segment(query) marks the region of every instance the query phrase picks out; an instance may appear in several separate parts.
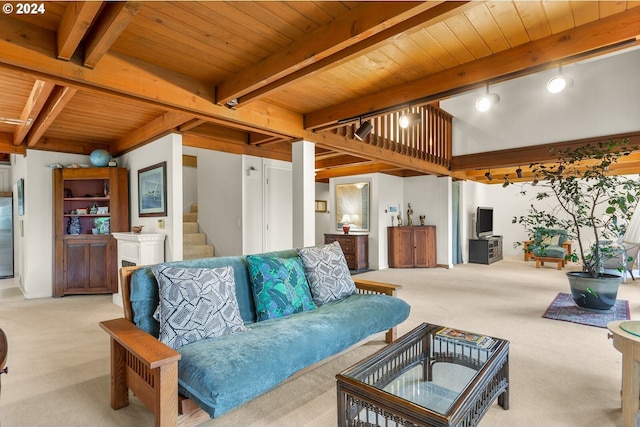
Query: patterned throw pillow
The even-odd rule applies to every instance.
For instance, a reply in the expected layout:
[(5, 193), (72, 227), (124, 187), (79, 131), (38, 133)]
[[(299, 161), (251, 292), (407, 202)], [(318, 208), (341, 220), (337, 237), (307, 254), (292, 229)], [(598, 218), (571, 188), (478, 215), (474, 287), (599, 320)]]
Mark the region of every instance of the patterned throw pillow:
[(297, 249), (303, 263), (305, 273), (309, 282), (314, 303), (318, 306), (331, 301), (339, 300), (356, 293), (356, 287), (349, 270), (342, 250), (338, 241), (333, 243), (321, 246), (303, 248)]
[(246, 259), (248, 264), (257, 316), (258, 321), (287, 316), (298, 312), (316, 309), (310, 294), (309, 285), (305, 276), (301, 261), (299, 257), (287, 258), (281, 258), (269, 256), (248, 255)]
[(233, 268), (229, 266), (220, 268), (184, 268), (156, 265), (151, 268), (159, 286), (160, 305), (159, 303), (160, 341), (175, 349), (194, 342), (207, 338), (217, 337), (247, 330), (241, 317), (236, 297), (234, 275)]

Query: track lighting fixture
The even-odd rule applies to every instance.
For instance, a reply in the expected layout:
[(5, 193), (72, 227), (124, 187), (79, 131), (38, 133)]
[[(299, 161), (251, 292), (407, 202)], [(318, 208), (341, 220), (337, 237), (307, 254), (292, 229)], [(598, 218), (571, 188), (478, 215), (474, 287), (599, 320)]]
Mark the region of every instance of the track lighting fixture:
[(508, 180), (508, 175), (505, 175), (504, 179), (504, 183), (502, 185), (503, 188), (509, 187), (510, 183)]
[(573, 84), (573, 80), (568, 76), (563, 75), (562, 70), (562, 65), (559, 66), (559, 73), (555, 76), (550, 79), (547, 83), (547, 91), (553, 94), (558, 93), (562, 91), (567, 87), (569, 87)]
[(536, 186), (539, 182), (537, 175), (535, 175), (533, 180), (531, 184), (533, 185), (531, 186)]
[(557, 170), (556, 173), (556, 175), (562, 175), (565, 169), (565, 166), (564, 165), (560, 165)]
[(518, 167), (515, 172), (516, 172), (517, 177), (519, 178), (523, 178), (523, 172), (521, 168), (519, 167)]
[(484, 95), (479, 98), (476, 102), (476, 109), (480, 112), (485, 112), (489, 110), (492, 106), (498, 104), (500, 100), (499, 94), (489, 92), (489, 86), (487, 83), (486, 87), (486, 91)]
[(491, 181), (493, 178), (493, 177), (490, 172), (490, 170), (489, 170), (484, 174), (487, 180)]
[(370, 121), (366, 121), (366, 122), (360, 124), (359, 128), (356, 130), (355, 134), (355, 138), (361, 141), (365, 139), (369, 134), (372, 131), (373, 127)]
[(404, 113), (400, 118), (398, 123), (401, 128), (405, 129), (411, 126), (413, 126), (421, 122), (421, 117), (419, 113)]

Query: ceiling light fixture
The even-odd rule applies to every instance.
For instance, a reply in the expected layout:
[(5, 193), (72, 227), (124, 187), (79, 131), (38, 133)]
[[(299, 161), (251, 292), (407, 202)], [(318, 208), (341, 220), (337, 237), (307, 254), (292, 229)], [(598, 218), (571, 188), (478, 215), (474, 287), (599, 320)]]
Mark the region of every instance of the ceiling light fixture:
[(515, 171), (518, 178), (523, 178), (523, 172), (521, 168), (520, 169), (520, 165), (516, 170), (517, 171)]
[(361, 141), (363, 141), (369, 134), (372, 131), (373, 127), (370, 121), (366, 121), (366, 122), (360, 124), (359, 128), (356, 130), (355, 134), (355, 138)]
[(486, 86), (486, 91), (484, 95), (479, 98), (476, 102), (476, 109), (480, 112), (485, 112), (489, 110), (492, 106), (498, 104), (500, 100), (499, 94), (489, 92), (489, 83)]
[(547, 83), (547, 91), (553, 94), (558, 93), (562, 91), (567, 87), (572, 86), (573, 80), (568, 76), (563, 75), (562, 70), (562, 65), (560, 65), (558, 74), (550, 79)]
[(502, 185), (503, 188), (509, 187), (510, 183), (508, 180), (508, 175), (505, 175), (504, 179), (504, 183)]
[(489, 170), (484, 174), (487, 180), (491, 181), (493, 178), (493, 177), (490, 172), (490, 170)]
[(405, 113), (400, 117), (399, 122), (398, 121), (400, 127), (404, 129), (408, 128), (408, 127), (416, 125), (421, 122), (421, 117), (419, 113)]
[(539, 182), (537, 175), (535, 175), (533, 180), (532, 183), (533, 186), (536, 186)]

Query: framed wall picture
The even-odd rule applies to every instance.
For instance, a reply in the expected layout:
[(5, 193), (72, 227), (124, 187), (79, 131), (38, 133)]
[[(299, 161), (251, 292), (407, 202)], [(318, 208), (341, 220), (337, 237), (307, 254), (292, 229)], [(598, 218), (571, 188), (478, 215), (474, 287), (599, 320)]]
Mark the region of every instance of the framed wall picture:
[(166, 161), (138, 170), (138, 193), (139, 217), (158, 217), (167, 215), (167, 201), (166, 178)]
[(315, 212), (323, 212), (321, 213), (327, 212), (327, 201), (325, 200), (315, 200)]

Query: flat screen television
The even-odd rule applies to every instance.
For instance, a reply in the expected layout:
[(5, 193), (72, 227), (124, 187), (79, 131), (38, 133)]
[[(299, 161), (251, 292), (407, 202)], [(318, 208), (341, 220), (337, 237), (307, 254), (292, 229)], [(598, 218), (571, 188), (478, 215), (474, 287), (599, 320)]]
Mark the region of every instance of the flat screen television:
[(478, 207), (476, 214), (476, 233), (478, 239), (485, 239), (493, 235), (493, 208), (489, 207)]

